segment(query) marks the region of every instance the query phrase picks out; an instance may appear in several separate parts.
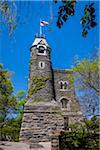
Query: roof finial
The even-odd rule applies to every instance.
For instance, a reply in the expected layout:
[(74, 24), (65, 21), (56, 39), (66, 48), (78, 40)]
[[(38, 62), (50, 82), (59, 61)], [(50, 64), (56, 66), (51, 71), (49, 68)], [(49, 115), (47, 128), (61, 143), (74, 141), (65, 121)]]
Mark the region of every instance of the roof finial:
[(36, 33), (36, 37), (38, 37), (38, 33)]
[(42, 29), (41, 22), (41, 18), (40, 20), (40, 38), (42, 35)]

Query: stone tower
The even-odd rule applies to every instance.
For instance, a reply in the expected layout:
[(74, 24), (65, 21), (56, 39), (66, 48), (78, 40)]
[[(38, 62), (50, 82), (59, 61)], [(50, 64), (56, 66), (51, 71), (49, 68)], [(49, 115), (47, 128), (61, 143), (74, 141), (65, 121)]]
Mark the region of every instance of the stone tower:
[[(30, 99), (29, 104), (33, 98), (34, 99), (43, 102), (49, 102), (54, 99), (53, 87), (52, 70), (50, 58), (50, 55), (51, 49), (46, 40), (44, 37), (36, 37), (34, 42), (33, 42), (32, 46), (30, 50), (31, 50), (30, 67), (29, 85), (29, 96), (31, 100)], [(36, 90), (38, 91), (35, 91)]]
[(30, 70), (28, 88), (28, 100), (25, 105), (24, 112), (21, 129), (20, 136), (20, 141), (39, 142), (47, 141), (51, 141), (51, 135), (53, 131), (58, 130), (58, 131), (63, 129), (63, 119), (61, 115), (60, 107), (56, 101), (55, 98), (53, 72), (51, 63), (50, 56), (51, 49), (46, 40), (44, 37), (36, 37), (34, 42), (33, 43), (31, 48), (30, 49), (31, 53), (30, 64)]

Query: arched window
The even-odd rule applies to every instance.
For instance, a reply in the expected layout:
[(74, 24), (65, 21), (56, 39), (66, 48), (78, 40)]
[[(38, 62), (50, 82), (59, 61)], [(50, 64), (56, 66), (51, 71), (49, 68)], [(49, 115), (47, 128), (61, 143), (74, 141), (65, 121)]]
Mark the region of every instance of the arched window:
[(66, 81), (61, 81), (59, 82), (60, 88), (60, 90), (67, 90), (68, 84), (68, 82)]
[(61, 101), (62, 108), (67, 108), (68, 100), (66, 98), (62, 98)]
[(64, 82), (64, 89), (67, 89), (68, 83), (66, 82)]
[(60, 85), (60, 89), (61, 89), (65, 88), (62, 86), (64, 86), (61, 80)]
[(37, 45), (37, 54), (40, 55), (46, 55), (46, 46), (44, 45)]
[(45, 68), (45, 64), (42, 60), (40, 63), (39, 61), (39, 68), (44, 69)]
[(44, 53), (44, 47), (43, 46), (39, 46), (38, 51), (38, 53)]

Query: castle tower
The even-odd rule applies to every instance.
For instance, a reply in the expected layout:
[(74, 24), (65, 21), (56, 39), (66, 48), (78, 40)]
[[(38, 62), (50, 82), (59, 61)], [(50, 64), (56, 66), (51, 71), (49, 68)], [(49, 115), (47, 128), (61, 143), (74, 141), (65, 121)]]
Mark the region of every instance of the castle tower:
[(46, 40), (44, 37), (36, 37), (30, 49), (31, 53), (30, 64), (30, 70), (28, 88), (28, 99), (25, 105), (24, 109), (24, 113), (22, 121), (21, 129), (20, 134), (20, 141), (38, 142), (49, 141), (50, 141), (52, 132), (56, 130), (61, 131), (59, 130), (63, 128), (63, 123), (62, 119), (63, 119), (60, 112), (60, 108), (58, 104), (55, 100), (54, 94), (54, 90), (53, 75), (51, 63), (50, 56), (51, 49)]
[(29, 91), (28, 95), (30, 99), (29, 103), (31, 103), (31, 100), (34, 99), (37, 101), (45, 102), (49, 102), (53, 100), (54, 98), (53, 87), (52, 72), (52, 68), (50, 59), (50, 55), (51, 49), (46, 40), (44, 37), (36, 37), (34, 42), (33, 42), (32, 46), (30, 50), (31, 51), (30, 66), (29, 84)]

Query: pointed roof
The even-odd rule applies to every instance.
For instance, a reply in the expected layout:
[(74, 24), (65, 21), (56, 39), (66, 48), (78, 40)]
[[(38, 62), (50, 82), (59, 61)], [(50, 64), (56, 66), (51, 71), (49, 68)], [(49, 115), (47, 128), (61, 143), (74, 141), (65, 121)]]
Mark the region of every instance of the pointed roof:
[(32, 45), (33, 46), (40, 44), (43, 45), (47, 45), (45, 46), (50, 47), (47, 42), (45, 38), (43, 37), (36, 37)]

